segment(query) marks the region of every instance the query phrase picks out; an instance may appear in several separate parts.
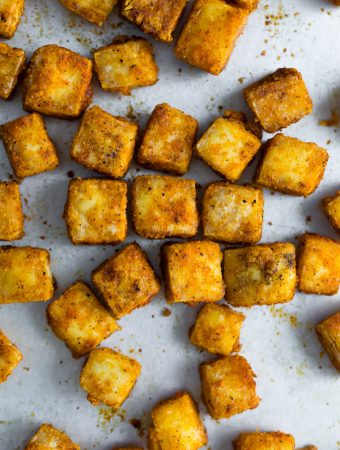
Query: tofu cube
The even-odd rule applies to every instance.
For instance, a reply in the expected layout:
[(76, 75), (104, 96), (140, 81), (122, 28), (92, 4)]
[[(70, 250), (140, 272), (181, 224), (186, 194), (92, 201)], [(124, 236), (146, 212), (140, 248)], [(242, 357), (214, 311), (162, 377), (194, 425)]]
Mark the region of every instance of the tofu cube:
[(49, 136), (48, 136), (44, 121), (40, 114), (35, 113), (29, 114), (7, 123), (1, 126), (1, 135), (6, 152), (14, 172), (18, 178), (24, 178), (55, 169), (59, 165), (59, 161), (56, 148)]
[(5, 335), (0, 328), (0, 384), (5, 382), (22, 359), (22, 354), (17, 348)]
[(260, 0), (234, 0), (233, 3), (242, 8), (244, 8), (251, 11), (255, 10), (257, 8), (259, 1)]
[(233, 185), (226, 182), (216, 182), (209, 185), (204, 193), (202, 205), (202, 219), (204, 238), (232, 243), (255, 243), (261, 240), (263, 220), (264, 200), (262, 190), (254, 187)]
[(300, 72), (292, 68), (282, 68), (269, 75), (249, 86), (244, 91), (244, 96), (250, 108), (254, 113), (262, 128), (269, 133), (274, 133), (298, 121), (312, 112), (313, 105), (307, 89)]
[(125, 176), (129, 168), (133, 156), (135, 144), (138, 132), (138, 124), (130, 121), (122, 117), (115, 117), (97, 106), (93, 106), (86, 111), (82, 118), (80, 126), (73, 140), (71, 151), (71, 157), (78, 163), (83, 165), (88, 168), (109, 176), (115, 178), (120, 178)]
[(24, 6), (24, 0), (1, 0), (0, 5), (0, 36), (4, 38), (11, 38), (14, 34), (19, 24), (21, 16), (23, 12)]
[(115, 447), (111, 450), (144, 450), (143, 448), (139, 447)]
[(259, 405), (260, 399), (256, 393), (256, 383), (254, 379), (255, 375), (246, 359), (238, 355), (229, 355), (215, 361), (203, 363), (199, 368), (202, 385), (202, 397), (210, 414), (215, 420), (232, 417), (234, 415), (239, 414), (247, 410), (254, 409)]
[(212, 74), (217, 75), (222, 71), (229, 59), (239, 36), (242, 32), (248, 18), (249, 12), (245, 9), (230, 4), (223, 0), (195, 0), (191, 11), (177, 42), (175, 49), (176, 56), (189, 64)]
[(200, 418), (198, 409), (190, 394), (186, 392), (181, 392), (155, 406), (152, 412), (153, 430), (153, 439), (159, 444), (153, 449), (172, 450), (197, 450), (207, 443), (207, 435), (203, 424)]
[(161, 450), (160, 443), (159, 445), (157, 434), (155, 428), (152, 426), (151, 425), (148, 429), (148, 433), (147, 448), (149, 450)]
[(224, 296), (224, 285), (221, 272), (222, 253), (218, 244), (208, 241), (190, 241), (192, 242), (168, 244), (163, 247), (163, 267), (165, 283), (165, 296), (168, 303), (174, 303), (181, 302), (185, 303), (208, 302), (217, 302)]
[(82, 179), (78, 178), (70, 181), (68, 191), (68, 198), (65, 207), (64, 216), (66, 223), (69, 237), (74, 245), (85, 244), (99, 245), (100, 244), (110, 244), (115, 245), (125, 240), (127, 236), (127, 217), (126, 213), (127, 205), (127, 183), (124, 181), (120, 181), (101, 178), (95, 179)]
[(260, 245), (242, 248), (227, 249), (224, 254), (224, 279), (226, 286), (226, 298), (229, 303), (236, 307), (250, 307), (256, 305), (269, 305), (289, 302), (294, 297), (297, 280), (295, 254), (295, 246), (289, 243), (274, 243), (272, 244)]
[(148, 122), (138, 154), (138, 163), (154, 170), (158, 170), (173, 173), (178, 175), (182, 175), (188, 171), (193, 150), (193, 146), (198, 127), (198, 122), (192, 117), (179, 110), (165, 103), (156, 106)]
[(286, 434), (278, 431), (276, 432), (254, 432), (244, 433), (240, 434), (238, 438), (233, 442), (233, 446), (234, 450), (295, 450), (295, 441), (293, 435)]
[(138, 37), (118, 36), (113, 40), (112, 44), (98, 49), (94, 53), (94, 68), (97, 74), (102, 89), (109, 92), (118, 92), (124, 95), (130, 95), (131, 89), (155, 84), (158, 79), (158, 68), (154, 59), (153, 48), (151, 44), (144, 38)]
[(97, 405), (101, 402), (115, 409), (119, 408), (129, 395), (141, 371), (141, 366), (137, 361), (109, 348), (98, 348), (91, 351), (89, 357), (82, 370), (80, 378), (80, 385), (88, 394), (88, 399), (92, 404)]
[(306, 197), (314, 192), (323, 178), (328, 159), (328, 154), (326, 150), (313, 143), (301, 141), (295, 138), (289, 137), (282, 134), (278, 134), (266, 143), (264, 155), (257, 169), (254, 180), (259, 185), (275, 191)]
[(160, 239), (168, 237), (178, 237), (187, 238), (195, 236), (198, 228), (199, 219), (196, 202), (196, 182), (193, 180), (183, 179), (167, 176), (149, 175), (151, 176), (139, 176), (134, 179), (132, 185), (132, 220), (134, 229), (140, 236), (151, 239)]
[(323, 199), (323, 208), (331, 224), (338, 233), (340, 233), (340, 190), (336, 192), (334, 196), (331, 196)]
[[(7, 100), (11, 95), (17, 84), (19, 76), (23, 70), (25, 65), (25, 54), (24, 50), (17, 48), (12, 47), (4, 43), (0, 43), (0, 98)], [(1, 17), (0, 20), (1, 23)]]
[(23, 214), (19, 186), (15, 181), (5, 182), (0, 181), (0, 240), (9, 241), (17, 240), (22, 238), (24, 234), (24, 218)]
[(190, 332), (190, 339), (191, 343), (211, 353), (215, 353), (223, 355), (227, 355), (233, 352), (238, 352), (240, 349), (239, 338), (241, 329), (245, 316), (241, 313), (234, 311), (225, 305), (215, 304), (205, 304), (198, 314), (194, 325)]
[(32, 56), (26, 75), (23, 88), (23, 95), (24, 109), (31, 111), (35, 111), (46, 115), (67, 119), (78, 118), (91, 102), (93, 93), (91, 84), (92, 74), (92, 61), (66, 48), (55, 45), (46, 45), (37, 49)]
[(340, 242), (334, 240), (326, 237), (314, 234), (306, 233), (300, 238), (300, 247), (297, 272), (298, 274), (298, 287), (300, 291), (307, 293), (323, 295), (333, 295), (338, 292), (340, 281)]
[(21, 303), (36, 301), (47, 301), (53, 296), (54, 290), (54, 281), (50, 266), (50, 255), (47, 250), (33, 247), (20, 247), (2, 246), (0, 249), (0, 304)]
[(105, 22), (115, 6), (119, 0), (59, 0), (63, 5), (71, 11), (79, 15), (84, 18), (90, 22), (100, 26)]
[(320, 322), (316, 327), (316, 331), (318, 335), (319, 339), (329, 356), (336, 369), (340, 372), (340, 311)]
[(42, 424), (37, 432), (31, 439), (26, 446), (24, 450), (45, 450), (54, 448), (60, 450), (80, 450), (80, 446), (71, 441), (71, 439), (64, 433), (49, 424)]
[(116, 254), (101, 264), (92, 274), (92, 281), (110, 308), (115, 318), (120, 318), (131, 313), (134, 309), (142, 307), (149, 303), (152, 299), (160, 290), (160, 283), (149, 262), (146, 255), (137, 243), (132, 243), (125, 247)]

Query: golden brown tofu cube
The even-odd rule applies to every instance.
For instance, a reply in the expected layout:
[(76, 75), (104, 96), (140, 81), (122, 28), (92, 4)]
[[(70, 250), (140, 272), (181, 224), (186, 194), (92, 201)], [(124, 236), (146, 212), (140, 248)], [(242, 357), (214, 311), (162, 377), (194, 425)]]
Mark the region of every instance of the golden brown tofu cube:
[(127, 182), (121, 181), (99, 178), (97, 179), (74, 179), (70, 181), (68, 191), (68, 197), (64, 213), (69, 236), (73, 244), (77, 245), (82, 244), (90, 244), (94, 245), (103, 244), (110, 244), (115, 245), (125, 240), (127, 235), (127, 218), (126, 214), (127, 202)]
[(15, 88), (18, 81), (18, 78), (24, 68), (25, 62), (25, 54), (24, 50), (17, 48), (11, 47), (4, 43), (0, 43), (0, 98), (7, 100), (10, 96)]
[(230, 4), (223, 0), (195, 0), (193, 7), (181, 33), (176, 46), (175, 51), (177, 57), (194, 66), (200, 69), (211, 73), (217, 75), (222, 71), (230, 57), (235, 45), (237, 39), (242, 32), (247, 20), (249, 13), (247, 10)]
[(154, 449), (171, 450), (197, 450), (207, 443), (207, 435), (203, 424), (200, 418), (198, 408), (188, 392), (181, 392), (170, 398), (161, 402), (153, 409), (152, 414), (153, 428), (151, 428), (152, 432), (152, 439), (157, 444), (152, 446)]
[(18, 178), (22, 178), (38, 174), (46, 171), (55, 169), (59, 163), (56, 147), (48, 136), (44, 121), (40, 114), (35, 113), (29, 114), (7, 123), (1, 126), (1, 135), (6, 152), (14, 172)]
[(154, 427), (152, 426), (151, 425), (148, 429), (148, 433), (147, 448), (149, 450), (161, 450), (161, 448), (158, 440), (156, 431)]
[(306, 197), (314, 192), (323, 178), (328, 159), (328, 154), (326, 150), (313, 143), (301, 141), (295, 138), (289, 137), (282, 134), (278, 134), (266, 143), (263, 157), (257, 169), (254, 180), (259, 185), (275, 191)]
[(224, 294), (224, 285), (221, 272), (222, 253), (218, 244), (208, 241), (193, 241), (191, 242), (170, 244), (163, 246), (163, 267), (165, 283), (165, 296), (168, 303), (172, 303), (181, 302), (185, 303), (208, 302), (215, 302), (221, 300)]
[(82, 370), (80, 378), (80, 385), (88, 394), (88, 399), (92, 404), (97, 405), (101, 402), (115, 409), (119, 408), (129, 395), (141, 371), (141, 367), (139, 363), (133, 359), (128, 357), (109, 348), (98, 348), (91, 351), (89, 357)]
[(298, 287), (301, 292), (323, 295), (333, 295), (338, 292), (340, 281), (340, 242), (334, 240), (329, 238), (314, 234), (306, 233), (301, 238), (297, 272), (298, 274)]
[(282, 68), (269, 75), (251, 85), (244, 90), (244, 95), (247, 102), (263, 129), (269, 133), (273, 133), (285, 128), (301, 119), (312, 112), (313, 105), (305, 84), (300, 73), (296, 69)]
[(132, 243), (125, 247), (116, 254), (104, 262), (93, 272), (92, 277), (93, 282), (112, 311), (115, 318), (119, 318), (130, 313), (135, 309), (143, 306), (149, 303), (152, 299), (160, 290), (160, 283), (151, 266), (147, 259), (147, 257), (138, 244)]
[(22, 354), (17, 348), (5, 335), (0, 328), (0, 384), (6, 381), (16, 367), (22, 359)]
[(156, 106), (148, 122), (143, 139), (138, 154), (138, 163), (151, 169), (163, 171), (181, 175), (188, 171), (193, 149), (193, 146), (198, 127), (197, 121), (192, 117), (179, 110), (165, 103)]
[(19, 24), (21, 16), (23, 12), (24, 6), (24, 0), (1, 0), (0, 5), (0, 36), (4, 38), (11, 38), (14, 34)]
[(272, 244), (260, 245), (249, 247), (233, 249), (227, 249), (224, 254), (224, 280), (226, 284), (226, 299), (232, 305), (238, 307), (250, 307), (256, 305), (269, 305), (288, 302), (293, 298), (295, 291), (297, 280), (295, 254), (295, 246), (289, 243), (274, 243)]
[(262, 190), (254, 187), (233, 185), (226, 182), (216, 182), (209, 185), (204, 194), (202, 205), (202, 219), (204, 238), (232, 243), (257, 243), (261, 238), (262, 232), (264, 201)]
[(23, 92), (24, 109), (31, 111), (36, 111), (46, 115), (68, 119), (77, 118), (87, 107), (91, 102), (93, 93), (91, 84), (92, 74), (92, 61), (66, 48), (55, 45), (46, 45), (37, 49), (32, 56), (24, 81)]
[(316, 331), (320, 340), (320, 341), (327, 352), (332, 362), (338, 371), (340, 372), (340, 311), (320, 322), (316, 327)]
[(235, 0), (231, 3), (233, 3), (242, 8), (252, 11), (257, 8), (259, 1), (260, 0)]
[(340, 191), (339, 189), (334, 196), (326, 197), (328, 198), (323, 199), (323, 208), (330, 222), (334, 228), (339, 234), (340, 232)]
[(64, 433), (49, 424), (43, 424), (36, 433), (31, 439), (26, 446), (24, 450), (46, 450), (50, 449), (67, 450), (80, 450), (80, 446), (71, 441), (71, 439)]
[(0, 240), (9, 241), (17, 240), (22, 238), (24, 234), (24, 220), (21, 201), (19, 186), (16, 182), (12, 181), (10, 182), (0, 182)]
[(234, 450), (295, 450), (295, 441), (293, 436), (291, 435), (280, 432), (251, 432), (240, 434), (238, 438), (233, 442), (233, 446)]
[(298, 450), (317, 450), (319, 449), (315, 446), (313, 445), (310, 445), (306, 446)]
[(67, 8), (73, 12), (78, 14), (87, 20), (97, 25), (102, 26), (115, 6), (119, 0), (60, 0), (61, 3)]
[(94, 53), (94, 68), (96, 72), (101, 86), (103, 90), (111, 92), (118, 92), (124, 95), (130, 95), (130, 90), (139, 87), (154, 85), (158, 79), (158, 68), (154, 59), (153, 47), (145, 38), (137, 37), (119, 36), (113, 40), (112, 44), (98, 49)]
[(111, 450), (143, 450), (143, 448), (139, 447), (115, 447)]

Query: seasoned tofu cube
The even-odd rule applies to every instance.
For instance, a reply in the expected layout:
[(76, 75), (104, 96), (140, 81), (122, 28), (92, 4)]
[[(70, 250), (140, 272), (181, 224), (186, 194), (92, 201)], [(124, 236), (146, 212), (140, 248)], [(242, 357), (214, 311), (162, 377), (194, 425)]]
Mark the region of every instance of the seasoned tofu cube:
[(91, 84), (92, 74), (92, 61), (68, 49), (55, 45), (46, 45), (37, 49), (32, 56), (24, 81), (23, 92), (24, 109), (31, 111), (36, 111), (46, 115), (68, 119), (77, 118), (87, 107), (91, 102), (93, 93)]
[(224, 254), (224, 280), (226, 284), (226, 299), (232, 305), (238, 307), (250, 307), (256, 305), (269, 305), (288, 302), (293, 298), (297, 282), (295, 254), (295, 246), (289, 243), (272, 243), (274, 244), (259, 245), (250, 247), (231, 249), (227, 249)]
[(316, 331), (320, 340), (320, 341), (327, 352), (332, 362), (338, 371), (340, 372), (340, 311), (320, 322), (316, 327)]
[(115, 447), (111, 450), (143, 450), (143, 448), (139, 447)]
[(155, 449), (170, 450), (197, 450), (207, 443), (207, 435), (203, 424), (200, 418), (198, 409), (190, 394), (186, 392), (181, 392), (155, 406), (152, 412), (153, 429), (152, 427), (152, 439), (157, 444), (152, 446)]
[(233, 185), (226, 182), (216, 182), (209, 185), (204, 194), (202, 205), (202, 220), (204, 237), (210, 239), (233, 243), (257, 243), (261, 238), (262, 232), (264, 201), (262, 190), (254, 187)]
[(154, 427), (152, 426), (151, 425), (148, 429), (148, 433), (147, 448), (149, 450), (161, 450), (160, 444), (159, 444), (156, 431)]
[(14, 34), (19, 24), (21, 16), (23, 12), (24, 6), (24, 0), (1, 0), (0, 5), (0, 36), (4, 38), (11, 38)]
[[(24, 50), (17, 48), (11, 47), (4, 43), (0, 43), (0, 98), (7, 100), (10, 96), (15, 88), (18, 81), (19, 76), (23, 70), (25, 65), (25, 54)], [(1, 17), (0, 20), (1, 23)]]
[(233, 446), (234, 450), (295, 450), (295, 441), (293, 435), (286, 434), (278, 431), (276, 432), (254, 432), (244, 433), (240, 434), (238, 438), (233, 442)]
[(22, 354), (17, 348), (5, 335), (0, 328), (0, 384), (5, 382), (22, 359)]
[(26, 446), (24, 450), (45, 450), (49, 449), (68, 450), (80, 450), (80, 446), (71, 441), (71, 439), (64, 433), (49, 424), (42, 424), (37, 432), (31, 439)]
[(24, 234), (24, 218), (23, 214), (19, 186), (15, 181), (5, 182), (0, 182), (0, 240), (9, 241), (17, 240), (22, 238)]
[[(313, 445), (310, 445), (306, 446), (298, 450), (317, 450), (319, 449), (315, 446)], [(340, 3), (339, 4), (340, 6)]]
[(29, 114), (7, 123), (1, 126), (1, 135), (6, 152), (14, 172), (18, 178), (22, 178), (38, 174), (46, 171), (55, 169), (59, 163), (56, 147), (48, 136), (44, 121), (40, 114), (35, 113)]
[(181, 302), (185, 303), (208, 302), (215, 302), (221, 300), (224, 294), (224, 285), (221, 272), (222, 253), (218, 244), (208, 241), (193, 241), (191, 242), (170, 244), (163, 246), (163, 267), (165, 283), (165, 296), (168, 303), (174, 303)]
[(340, 281), (340, 242), (334, 240), (326, 237), (314, 234), (306, 233), (300, 238), (300, 247), (297, 272), (298, 274), (298, 287), (301, 292), (323, 295), (333, 295), (338, 292)]
[(287, 68), (282, 68), (269, 75), (249, 86), (244, 91), (244, 95), (247, 102), (263, 129), (269, 133), (273, 133), (285, 128), (301, 119), (312, 112), (313, 105), (307, 89), (300, 72), (295, 69)]
[(100, 178), (96, 179), (74, 179), (70, 181), (68, 191), (68, 198), (65, 207), (64, 216), (68, 230), (68, 234), (73, 244), (77, 245), (82, 244), (90, 244), (94, 245), (103, 244), (117, 244), (125, 240), (127, 235), (127, 218), (126, 214), (127, 202), (127, 183), (124, 181), (119, 181)]
[(118, 36), (113, 40), (112, 44), (98, 49), (94, 53), (94, 68), (97, 74), (101, 86), (103, 90), (111, 92), (118, 92), (124, 95), (130, 95), (130, 90), (139, 87), (147, 86), (155, 84), (158, 79), (158, 68), (154, 59), (153, 51), (153, 47), (146, 39), (139, 37)]
[(265, 152), (256, 172), (254, 180), (258, 185), (280, 192), (306, 197), (314, 192), (323, 178), (328, 159), (328, 154), (326, 150), (313, 143), (301, 141), (295, 138), (289, 137), (282, 134), (278, 134), (273, 138), (268, 140), (265, 146)]
[(92, 281), (110, 308), (115, 318), (119, 318), (130, 313), (135, 309), (144, 306), (149, 303), (152, 299), (160, 290), (160, 283), (149, 262), (146, 255), (136, 242), (125, 247), (116, 254), (101, 264), (92, 274)]
[(234, 0), (233, 3), (242, 8), (248, 9), (248, 10), (252, 11), (257, 8), (259, 1), (260, 0)]
[(334, 228), (339, 234), (340, 232), (340, 190), (338, 191), (337, 191), (335, 195), (323, 199), (323, 208), (330, 222)]
[(174, 174), (181, 175), (188, 171), (193, 149), (193, 146), (198, 127), (198, 122), (192, 117), (179, 110), (164, 103), (156, 106), (148, 122), (143, 139), (138, 154), (138, 163), (151, 169), (174, 173)]
[(105, 22), (115, 6), (119, 0), (59, 0), (63, 5), (71, 11), (78, 14), (90, 22), (100, 26)]
[(88, 399), (92, 404), (97, 405), (101, 402), (115, 409), (119, 408), (129, 395), (141, 371), (141, 366), (137, 361), (109, 348), (98, 348), (91, 351), (89, 357), (82, 370), (80, 378), (80, 385), (88, 394)]
[(115, 178), (119, 178), (124, 177), (127, 172), (133, 157), (134, 149), (138, 131), (138, 124), (130, 121), (122, 117), (115, 117), (97, 106), (93, 106), (86, 111), (82, 118), (80, 126), (73, 140), (71, 151), (71, 157), (78, 163), (83, 165), (88, 168), (109, 176)]
[(249, 13), (247, 10), (230, 4), (223, 0), (195, 0), (193, 7), (181, 33), (176, 46), (175, 51), (177, 57), (194, 66), (200, 69), (211, 73), (217, 75), (222, 71), (230, 57), (239, 36), (242, 32), (247, 20)]

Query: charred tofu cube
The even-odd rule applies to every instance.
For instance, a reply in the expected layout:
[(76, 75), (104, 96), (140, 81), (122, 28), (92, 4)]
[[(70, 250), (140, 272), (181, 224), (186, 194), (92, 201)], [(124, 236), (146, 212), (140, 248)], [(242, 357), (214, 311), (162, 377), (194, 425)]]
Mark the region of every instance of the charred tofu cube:
[(174, 173), (174, 174), (181, 175), (188, 171), (193, 149), (194, 142), (198, 127), (197, 121), (192, 117), (179, 110), (174, 108), (167, 104), (161, 104), (156, 106), (150, 118), (146, 128), (142, 143), (139, 149), (138, 156), (138, 163), (151, 169)]
[(208, 241), (193, 241), (191, 242), (170, 244), (163, 246), (163, 267), (165, 283), (165, 296), (168, 303), (174, 303), (181, 302), (185, 303), (208, 302), (217, 302), (224, 296), (224, 285), (221, 272), (222, 253), (218, 244)]
[(334, 240), (326, 237), (314, 234), (307, 233), (302, 236), (300, 243), (300, 247), (298, 263), (298, 287), (300, 291), (307, 293), (323, 295), (333, 295), (338, 292), (340, 281), (340, 242)]
[(204, 71), (217, 75), (222, 71), (230, 57), (236, 42), (246, 23), (249, 13), (247, 10), (230, 4), (223, 0), (195, 0), (190, 14), (178, 40), (175, 50), (176, 56), (182, 60)]
[(139, 363), (133, 359), (128, 357), (109, 348), (98, 348), (91, 351), (89, 357), (82, 370), (80, 378), (80, 385), (88, 394), (88, 399), (92, 404), (97, 405), (101, 402), (115, 409), (119, 408), (129, 395), (141, 371), (141, 367)]
[(115, 6), (119, 0), (59, 0), (63, 5), (71, 11), (81, 16), (90, 22), (100, 26), (102, 26)]
[(99, 178), (97, 179), (75, 179), (70, 181), (68, 191), (68, 197), (64, 213), (69, 236), (73, 244), (77, 245), (82, 244), (90, 244), (94, 245), (105, 244), (110, 244), (115, 245), (125, 240), (127, 235), (127, 218), (126, 214), (127, 202), (127, 182), (121, 181)]
[(7, 182), (0, 182), (0, 240), (9, 241), (17, 240), (22, 238), (24, 234), (24, 219), (23, 214), (19, 186), (15, 181)]
[[(17, 48), (11, 47), (4, 43), (0, 43), (0, 98), (7, 100), (10, 96), (15, 88), (17, 84), (19, 75), (20, 75), (24, 68), (25, 62), (25, 54), (24, 50)], [(1, 24), (1, 18), (0, 19)]]
[(295, 450), (295, 441), (293, 436), (291, 435), (280, 432), (250, 432), (240, 434), (238, 438), (233, 442), (233, 446), (234, 450), (263, 450), (267, 449), (274, 450)]
[(17, 348), (5, 335), (0, 328), (0, 384), (5, 382), (22, 359), (22, 354)]
[(282, 134), (278, 134), (266, 143), (264, 155), (258, 167), (254, 180), (259, 185), (275, 191), (306, 197), (314, 192), (323, 178), (328, 159), (328, 154), (326, 150), (313, 143), (301, 141), (295, 138), (289, 137)]
[(80, 450), (80, 446), (71, 441), (71, 439), (64, 433), (49, 424), (43, 424), (25, 447), (25, 450), (45, 450), (49, 449), (68, 450)]
[(305, 84), (300, 73), (296, 69), (282, 68), (246, 88), (244, 94), (246, 101), (264, 130), (269, 133), (273, 133), (285, 128), (301, 119), (312, 112), (313, 105)]
[(14, 34), (19, 24), (21, 16), (23, 12), (24, 6), (24, 0), (1, 0), (0, 5), (0, 36), (4, 38), (11, 38)]
[(329, 317), (320, 323), (316, 327), (316, 331), (320, 340), (320, 341), (327, 352), (332, 362), (338, 371), (340, 372), (340, 311), (335, 314)]
[(288, 302), (293, 298), (297, 282), (295, 254), (295, 246), (289, 243), (272, 243), (274, 244), (259, 245), (250, 247), (231, 249), (227, 249), (224, 254), (224, 280), (226, 284), (226, 299), (232, 305), (238, 307), (250, 307), (256, 305), (269, 305)]
[(340, 190), (333, 196), (328, 197), (323, 200), (323, 208), (330, 222), (334, 228), (339, 234), (340, 232)]
[(137, 37), (119, 36), (113, 40), (112, 44), (98, 49), (94, 53), (94, 68), (96, 72), (101, 86), (103, 90), (111, 92), (118, 92), (124, 95), (130, 95), (130, 90), (139, 87), (154, 85), (158, 79), (158, 68), (154, 59), (153, 47), (145, 38)]
[(115, 255), (102, 263), (92, 274), (92, 281), (112, 311), (115, 318), (119, 318), (130, 313), (135, 309), (144, 306), (150, 302), (152, 298), (160, 291), (160, 283), (151, 266), (147, 259), (147, 257), (138, 244), (132, 243), (121, 250)]
[(31, 111), (35, 111), (47, 115), (67, 119), (78, 118), (91, 102), (93, 93), (91, 84), (92, 74), (92, 61), (66, 48), (55, 45), (46, 45), (37, 49), (32, 56), (24, 81), (23, 92), (24, 109)]
[(46, 171), (55, 169), (59, 163), (56, 147), (48, 136), (44, 121), (40, 114), (34, 113), (16, 119), (1, 126), (1, 135), (6, 152), (16, 177), (21, 178), (38, 174)]

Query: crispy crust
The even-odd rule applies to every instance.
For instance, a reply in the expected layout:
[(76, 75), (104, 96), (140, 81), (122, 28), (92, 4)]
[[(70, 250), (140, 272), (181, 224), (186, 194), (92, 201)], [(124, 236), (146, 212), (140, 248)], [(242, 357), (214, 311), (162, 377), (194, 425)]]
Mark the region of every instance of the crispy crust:
[(18, 183), (14, 181), (7, 182), (0, 182), (0, 240), (11, 241), (21, 239), (24, 235), (24, 219), (19, 187)]

